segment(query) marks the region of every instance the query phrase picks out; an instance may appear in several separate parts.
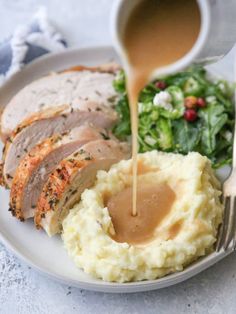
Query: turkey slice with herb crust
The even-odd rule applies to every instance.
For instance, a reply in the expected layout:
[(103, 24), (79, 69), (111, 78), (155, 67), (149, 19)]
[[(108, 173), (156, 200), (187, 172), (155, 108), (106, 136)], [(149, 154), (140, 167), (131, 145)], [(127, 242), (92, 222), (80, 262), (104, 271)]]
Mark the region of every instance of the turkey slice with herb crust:
[(41, 193), (37, 206), (35, 216), (35, 223), (38, 228), (44, 228), (47, 234), (51, 236), (61, 231), (61, 223), (62, 221), (76, 202), (80, 200), (81, 193), (87, 188), (93, 185), (98, 170), (108, 170), (111, 166), (113, 164), (123, 159), (129, 158), (130, 154), (130, 150), (128, 145), (124, 143), (120, 143), (110, 140), (96, 140), (85, 145), (80, 149), (62, 161), (50, 176)]
[(12, 98), (3, 111), (1, 118), (1, 133), (2, 137), (5, 141), (17, 127), (23, 121), (34, 114), (52, 107), (54, 108), (66, 104), (70, 104), (74, 102), (85, 101), (90, 101), (105, 105), (109, 107), (113, 104), (108, 100), (118, 96), (113, 87), (114, 73), (111, 72), (118, 70), (113, 65), (108, 65), (97, 67), (78, 67), (76, 71), (74, 70), (58, 73), (54, 73), (39, 79), (29, 84), (21, 90)]
[(21, 220), (27, 219), (34, 216), (34, 213), (38, 199), (42, 191), (43, 187), (52, 171), (55, 169), (59, 162), (88, 142), (98, 139), (102, 139), (105, 137), (109, 138), (109, 135), (105, 129), (96, 129), (93, 127), (85, 125), (74, 129), (69, 132), (62, 135), (56, 135), (45, 140), (30, 151), (21, 161), (16, 171), (12, 184), (10, 198), (10, 210), (14, 216)]
[(84, 71), (86, 70), (94, 72), (109, 73), (113, 74), (121, 70), (121, 66), (119, 64), (112, 62), (109, 63), (106, 63), (99, 66), (91, 67), (89, 67), (81, 65), (74, 66), (64, 70), (64, 71), (61, 72), (79, 71)]
[(12, 137), (8, 139), (4, 149), (3, 158), (4, 165), (3, 166), (3, 175), (5, 184), (10, 187), (17, 168), (20, 162), (29, 151), (36, 145), (55, 134), (60, 134), (87, 123), (100, 128), (111, 128), (117, 120), (117, 113), (112, 109), (93, 102), (82, 102), (79, 107), (80, 109), (75, 110), (69, 106), (63, 106), (53, 109), (45, 111), (33, 116), (16, 129)]

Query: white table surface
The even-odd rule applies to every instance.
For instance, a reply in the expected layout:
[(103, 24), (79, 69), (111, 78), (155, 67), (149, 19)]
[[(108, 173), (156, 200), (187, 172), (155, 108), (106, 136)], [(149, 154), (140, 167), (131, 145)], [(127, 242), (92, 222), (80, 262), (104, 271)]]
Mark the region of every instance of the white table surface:
[[(117, 294), (106, 294), (90, 292), (66, 286), (49, 279), (38, 273), (19, 260), (0, 244), (0, 314), (17, 314), (26, 313), (34, 314), (91, 313), (95, 314), (142, 313), (164, 313), (168, 314), (175, 313), (193, 313), (230, 314), (236, 313), (236, 257), (234, 253), (216, 265), (197, 276), (185, 282), (172, 287), (157, 291), (129, 295)], [(0, 0), (0, 40), (7, 36), (13, 30), (16, 25), (25, 21), (29, 18), (38, 6), (42, 5), (46, 6), (52, 19), (68, 40), (69, 44), (75, 46), (91, 46), (101, 44), (111, 44), (109, 33), (109, 14), (113, 0)]]

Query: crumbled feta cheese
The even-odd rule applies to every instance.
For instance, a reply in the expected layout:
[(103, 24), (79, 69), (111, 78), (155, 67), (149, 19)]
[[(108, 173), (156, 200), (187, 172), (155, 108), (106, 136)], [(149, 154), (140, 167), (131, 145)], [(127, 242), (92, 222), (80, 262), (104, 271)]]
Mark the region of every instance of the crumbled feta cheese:
[(153, 100), (154, 105), (158, 107), (161, 107), (167, 110), (172, 111), (173, 109), (173, 105), (172, 107), (171, 100), (172, 100), (171, 96), (168, 92), (164, 91), (160, 91), (162, 92), (156, 94)]
[(227, 92), (226, 87), (226, 86), (222, 81), (218, 86), (223, 93), (226, 93)]
[(208, 103), (212, 103), (216, 102), (216, 97), (214, 96), (210, 96), (206, 97), (207, 104)]
[(231, 142), (233, 136), (232, 132), (228, 131), (224, 131), (226, 132), (222, 133), (223, 137), (229, 142)]
[(141, 104), (139, 101), (138, 106), (138, 113), (140, 114), (144, 111), (144, 107), (142, 102)]
[(156, 144), (157, 142), (155, 139), (150, 136), (147, 135), (147, 137), (146, 135), (144, 140), (148, 145), (152, 146)]

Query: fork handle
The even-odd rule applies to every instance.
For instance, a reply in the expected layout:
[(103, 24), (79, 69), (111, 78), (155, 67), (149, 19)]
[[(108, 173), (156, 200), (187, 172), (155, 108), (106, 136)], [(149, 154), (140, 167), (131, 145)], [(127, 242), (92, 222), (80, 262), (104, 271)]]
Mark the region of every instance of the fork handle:
[[(234, 127), (233, 142), (233, 148), (232, 165), (234, 169), (236, 166), (236, 88), (234, 85), (234, 99), (235, 115)], [(234, 81), (233, 83), (235, 86), (236, 82), (236, 50), (235, 48), (234, 59), (233, 69), (234, 73)]]

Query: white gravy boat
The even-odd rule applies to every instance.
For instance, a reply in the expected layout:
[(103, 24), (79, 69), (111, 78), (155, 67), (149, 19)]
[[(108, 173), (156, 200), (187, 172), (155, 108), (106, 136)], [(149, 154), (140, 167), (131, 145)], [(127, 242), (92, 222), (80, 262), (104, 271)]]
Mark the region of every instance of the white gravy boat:
[[(197, 0), (201, 15), (201, 26), (199, 35), (197, 40), (192, 48), (185, 56), (174, 63), (160, 68), (153, 71), (151, 79), (161, 75), (167, 75), (182, 70), (194, 62), (204, 64), (213, 62), (218, 60), (228, 53), (234, 45), (236, 41), (236, 22), (235, 18), (236, 8), (236, 0), (228, 0), (224, 1), (220, 0)], [(115, 48), (123, 63), (124, 68), (128, 71), (128, 62), (122, 40), (124, 29), (132, 11), (140, 1), (149, 1), (147, 0), (115, 0), (111, 16), (111, 28), (112, 36)], [(181, 37), (178, 42), (181, 44)]]

